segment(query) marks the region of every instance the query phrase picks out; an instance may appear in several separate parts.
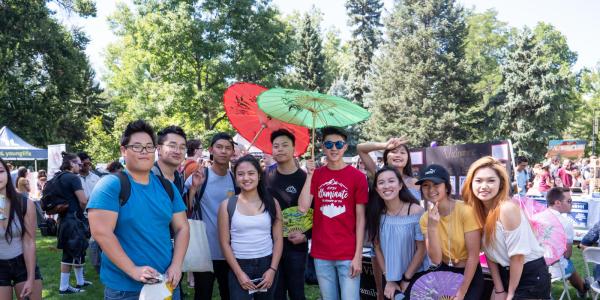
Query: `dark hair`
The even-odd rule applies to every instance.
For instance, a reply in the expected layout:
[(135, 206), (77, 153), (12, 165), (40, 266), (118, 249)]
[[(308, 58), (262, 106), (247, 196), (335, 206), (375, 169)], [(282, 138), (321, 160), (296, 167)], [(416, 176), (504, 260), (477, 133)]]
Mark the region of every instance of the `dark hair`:
[(230, 142), (232, 146), (233, 147), (234, 147), (236, 143), (233, 141), (232, 137), (228, 134), (223, 132), (219, 132), (214, 135), (211, 140), (210, 144), (211, 148), (217, 141), (222, 140), (226, 140)]
[(186, 142), (188, 143), (186, 144), (187, 148), (187, 156), (190, 157), (194, 155), (196, 150), (197, 149), (201, 147), (201, 141), (197, 139), (192, 139)]
[(321, 140), (324, 141), (327, 136), (330, 135), (340, 135), (345, 140), (343, 141), (347, 141), (347, 134), (340, 128), (329, 126), (321, 129)]
[(77, 155), (82, 161), (87, 159), (91, 160), (91, 157), (85, 152), (81, 152), (77, 153)]
[(292, 145), (295, 145), (295, 136), (291, 132), (286, 129), (281, 128), (283, 129), (279, 129), (272, 132), (270, 138), (271, 143), (273, 143), (273, 142), (277, 137), (284, 136), (288, 137), (292, 142)]
[(528, 163), (528, 159), (526, 157), (522, 156), (518, 156), (516, 159), (516, 161), (517, 165), (523, 163)]
[(17, 178), (17, 180), (22, 177), (26, 177), (28, 170), (26, 167), (22, 166), (18, 168), (16, 180)]
[[(405, 166), (402, 170), (402, 174), (406, 175), (407, 176), (413, 177), (412, 170), (412, 164), (410, 155), (410, 151), (407, 145), (406, 144), (402, 144), (398, 147), (404, 147), (408, 155), (407, 162)], [(386, 149), (383, 154), (383, 158), (384, 166), (388, 165), (387, 157), (388, 155), (392, 150)]]
[(419, 205), (417, 200), (409, 190), (403, 181), (400, 172), (395, 168), (386, 165), (375, 173), (372, 185), (369, 191), (369, 199), (366, 211), (366, 228), (368, 235), (369, 241), (374, 242), (379, 238), (379, 234), (381, 219), (381, 215), (388, 211), (384, 201), (376, 190), (378, 177), (385, 172), (390, 171), (394, 173), (402, 186), (399, 192), (399, 197), (402, 202), (407, 203), (413, 203)]
[(273, 224), (277, 216), (276, 211), (275, 200), (269, 192), (266, 185), (265, 179), (266, 179), (263, 175), (262, 169), (258, 160), (252, 155), (248, 154), (238, 159), (234, 167), (233, 172), (237, 179), (237, 168), (241, 163), (246, 162), (252, 164), (257, 171), (259, 176), (259, 180), (257, 188), (258, 193), (261, 200), (266, 210), (269, 214), (271, 218), (271, 223)]
[(149, 135), (152, 141), (153, 145), (157, 146), (156, 145), (156, 137), (153, 129), (150, 124), (149, 124), (143, 120), (137, 120), (129, 123), (123, 133), (120, 142), (120, 146), (126, 146), (129, 142), (132, 135), (139, 132), (143, 132)]
[(181, 127), (173, 125), (171, 125), (161, 130), (157, 133), (158, 139), (157, 144), (162, 145), (166, 139), (167, 134), (175, 134), (180, 136), (184, 138), (183, 139), (187, 141), (187, 137), (185, 133)]
[(112, 173), (119, 169), (124, 169), (124, 166), (118, 161), (114, 161), (110, 163), (109, 163), (106, 168), (110, 173)]
[(47, 171), (43, 169), (40, 169), (38, 172), (37, 177), (39, 178), (43, 177), (47, 177)]
[(62, 158), (62, 163), (60, 167), (60, 171), (64, 171), (68, 170), (70, 171), (72, 169), (71, 162), (72, 161), (77, 159), (79, 157), (78, 156), (72, 153), (64, 152), (65, 151), (61, 152)]
[(9, 245), (12, 241), (13, 236), (12, 227), (12, 223), (14, 220), (15, 215), (20, 223), (22, 228), (21, 233), (21, 237), (23, 237), (27, 229), (24, 223), (24, 211), (22, 197), (16, 190), (10, 176), (10, 171), (6, 162), (0, 157), (0, 162), (4, 167), (5, 171), (7, 174), (7, 181), (5, 190), (6, 194), (6, 198), (10, 205), (10, 210), (8, 213), (8, 221), (7, 226), (5, 232), (5, 239)]
[(569, 188), (557, 187), (553, 187), (555, 188), (552, 188), (548, 191), (546, 196), (547, 204), (549, 207), (554, 205), (556, 201), (561, 201), (565, 198), (564, 197), (563, 193), (567, 192), (571, 192)]

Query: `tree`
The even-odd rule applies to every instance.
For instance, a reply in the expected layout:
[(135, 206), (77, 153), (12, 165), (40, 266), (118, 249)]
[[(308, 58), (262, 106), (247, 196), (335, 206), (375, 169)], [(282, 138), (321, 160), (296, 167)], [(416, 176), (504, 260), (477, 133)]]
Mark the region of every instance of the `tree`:
[(573, 90), (571, 74), (556, 73), (548, 56), (544, 51), (544, 44), (539, 42), (528, 28), (524, 28), (511, 43), (511, 49), (506, 62), (502, 67), (503, 82), (501, 89), (502, 103), (499, 108), (501, 115), (499, 128), (502, 135), (511, 139), (518, 155), (524, 155), (536, 159), (541, 159), (546, 151), (546, 146), (551, 138), (560, 138), (563, 131), (568, 127), (570, 112), (574, 109), (571, 91)]
[[(89, 39), (78, 29), (68, 31), (52, 17), (52, 13), (46, 6), (46, 1), (36, 1), (4, 1), (0, 3), (0, 123), (10, 127), (33, 144), (43, 146), (53, 143), (65, 143), (72, 147), (85, 137), (84, 126), (86, 121), (93, 116), (101, 115), (106, 107), (105, 100), (100, 96), (101, 90), (94, 81), (94, 73), (89, 64), (84, 51)], [(84, 16), (95, 14), (95, 7), (91, 6), (89, 0), (65, 1), (60, 3), (73, 5), (73, 10)]]
[(294, 62), (296, 77), (296, 82), (301, 88), (311, 90), (323, 92), (327, 87), (325, 80), (325, 58), (322, 47), (322, 39), (320, 33), (320, 28), (311, 15), (307, 13), (303, 18), (302, 27), (300, 31), (299, 42), (297, 50), (295, 53)]
[(382, 45), (381, 54), (375, 62), (372, 97), (373, 106), (368, 131), (374, 139), (383, 140), (392, 136), (404, 135), (408, 137), (412, 145), (427, 145), (433, 140), (447, 144), (470, 141), (468, 122), (472, 117), (472, 107), (476, 100), (469, 88), (473, 80), (468, 72), (464, 51), (464, 40), (467, 33), (464, 10), (452, 0), (429, 0), (425, 1), (407, 0), (398, 3), (386, 24), (387, 38)]
[[(580, 75), (579, 94), (581, 96), (580, 105), (577, 106), (574, 114), (577, 116), (572, 121), (566, 130), (566, 135), (571, 138), (584, 140), (588, 141), (588, 145), (585, 150), (592, 155), (595, 155), (599, 152), (598, 135), (593, 136), (593, 128), (594, 118), (599, 119), (600, 121), (600, 62), (594, 68), (582, 70)], [(596, 153), (592, 153), (592, 142), (595, 137), (596, 143)]]
[(365, 94), (369, 92), (369, 87), (367, 83), (367, 76), (371, 69), (373, 56), (376, 49), (377, 49), (381, 39), (381, 29), (382, 25), (380, 20), (383, 3), (379, 0), (347, 0), (346, 7), (350, 20), (350, 24), (352, 28), (352, 35), (353, 39), (350, 43), (351, 51), (353, 55), (352, 65), (350, 73), (350, 90), (351, 88), (350, 98), (359, 105), (364, 106), (363, 101)]
[(284, 24), (277, 18), (278, 12), (266, 1), (224, 1), (210, 0), (199, 3), (195, 1), (148, 1), (138, 2), (135, 11), (123, 3), (118, 7), (118, 11), (111, 19), (112, 29), (120, 39), (108, 49), (108, 66), (110, 73), (107, 78), (107, 86), (117, 110), (133, 112), (135, 118), (162, 118), (157, 124), (177, 123), (189, 130), (212, 130), (225, 118), (221, 104), (222, 94), (231, 81), (252, 81), (260, 84), (273, 85), (283, 73), (288, 60), (289, 50), (289, 35)]

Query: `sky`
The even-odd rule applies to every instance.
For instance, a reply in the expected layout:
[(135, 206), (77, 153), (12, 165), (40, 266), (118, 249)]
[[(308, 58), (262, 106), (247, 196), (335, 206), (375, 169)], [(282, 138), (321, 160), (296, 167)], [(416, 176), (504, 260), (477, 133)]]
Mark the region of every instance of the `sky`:
[[(600, 11), (600, 1), (578, 0), (565, 1), (558, 0), (458, 0), (459, 3), (467, 8), (472, 8), (479, 13), (489, 9), (495, 9), (498, 13), (498, 19), (505, 22), (510, 26), (520, 28), (524, 26), (534, 27), (540, 21), (551, 24), (566, 36), (569, 47), (578, 54), (578, 59), (574, 69), (578, 70), (584, 67), (593, 67), (600, 62), (600, 18), (595, 15)], [(115, 11), (117, 1), (111, 0), (97, 0), (97, 17), (84, 19), (58, 10), (53, 2), (49, 4), (51, 9), (57, 11), (56, 17), (66, 25), (82, 27), (91, 40), (86, 50), (87, 54), (99, 80), (106, 71), (104, 64), (104, 50), (109, 43), (116, 41), (108, 26), (107, 17)], [(348, 40), (350, 35), (344, 0), (272, 0), (285, 16), (295, 11), (304, 12), (309, 11), (313, 6), (319, 9), (323, 14), (322, 28), (326, 29), (334, 27), (339, 30), (342, 40)], [(384, 0), (384, 15), (388, 14), (393, 8), (394, 0)]]

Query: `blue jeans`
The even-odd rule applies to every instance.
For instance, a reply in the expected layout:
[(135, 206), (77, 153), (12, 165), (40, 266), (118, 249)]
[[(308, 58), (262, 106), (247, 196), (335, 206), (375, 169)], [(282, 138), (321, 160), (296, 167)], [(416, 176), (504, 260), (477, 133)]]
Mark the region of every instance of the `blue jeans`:
[[(258, 292), (250, 295), (247, 290), (242, 288), (234, 273), (230, 269), (228, 281), (230, 294), (230, 299), (241, 300), (274, 300), (274, 290), (277, 284), (277, 274), (275, 274), (272, 286), (265, 292)], [(242, 271), (252, 280), (253, 279), (262, 278), (263, 274), (269, 269), (273, 257), (270, 255), (264, 257), (252, 259), (236, 259)]]
[(304, 289), (304, 283), (305, 279), (304, 276), (306, 265), (307, 252), (291, 251), (284, 252), (279, 265), (278, 272), (278, 277), (277, 284), (275, 288), (275, 299), (279, 299), (284, 300), (289, 298), (291, 300), (306, 300)]
[[(106, 287), (105, 286), (104, 295), (104, 300), (138, 300), (140, 295), (141, 291), (120, 291)], [(173, 293), (172, 300), (180, 300), (180, 293), (179, 288), (178, 288), (173, 291)]]
[(338, 283), (341, 290), (341, 300), (360, 300), (360, 275), (353, 278), (350, 277), (350, 272), (351, 260), (324, 260), (315, 258), (315, 267), (316, 271), (322, 298), (322, 300), (336, 300), (340, 299), (340, 292), (338, 289)]

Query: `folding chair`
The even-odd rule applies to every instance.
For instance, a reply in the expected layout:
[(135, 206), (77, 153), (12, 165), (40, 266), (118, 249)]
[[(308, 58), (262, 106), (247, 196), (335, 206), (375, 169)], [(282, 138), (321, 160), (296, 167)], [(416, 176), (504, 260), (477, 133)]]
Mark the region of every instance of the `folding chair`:
[(586, 270), (586, 279), (590, 285), (590, 291), (592, 295), (594, 300), (597, 300), (600, 293), (600, 285), (598, 281), (597, 282), (590, 271), (589, 263), (593, 263), (595, 265), (600, 264), (600, 247), (586, 247), (582, 253), (585, 266)]
[[(563, 300), (566, 294), (566, 296), (568, 300), (572, 300), (571, 299), (569, 292), (569, 286), (567, 281), (571, 274), (565, 274), (565, 267), (561, 264), (561, 260), (558, 260), (550, 266), (551, 279), (551, 283), (557, 282), (562, 280), (563, 286), (563, 290), (559, 299), (559, 300)], [(555, 270), (559, 269), (559, 271), (558, 272)], [(551, 297), (553, 300), (552, 296)]]

